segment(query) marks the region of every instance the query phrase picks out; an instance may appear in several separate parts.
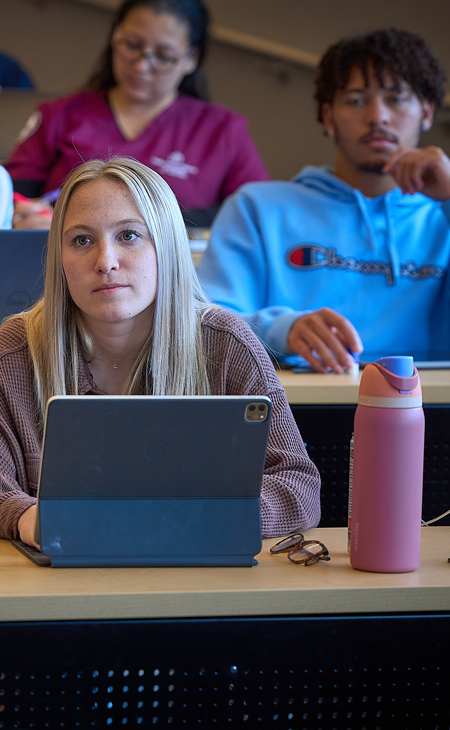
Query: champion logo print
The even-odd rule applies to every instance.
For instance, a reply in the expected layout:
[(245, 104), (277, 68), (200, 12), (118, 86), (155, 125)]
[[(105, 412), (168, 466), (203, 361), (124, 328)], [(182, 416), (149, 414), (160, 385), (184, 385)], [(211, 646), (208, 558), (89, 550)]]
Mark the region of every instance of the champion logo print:
[(313, 244), (304, 244), (292, 250), (288, 254), (288, 261), (293, 267), (302, 269), (311, 268), (316, 268), (326, 266), (327, 262), (326, 254), (326, 250), (321, 246)]
[[(393, 285), (395, 281), (391, 262), (360, 260), (351, 257), (345, 258), (339, 254), (335, 248), (326, 248), (317, 244), (306, 243), (296, 246), (287, 253), (287, 262), (290, 267), (302, 270), (309, 270), (324, 267), (335, 269), (342, 269), (356, 273), (381, 275), (385, 276), (387, 285)], [(418, 266), (413, 260), (400, 265), (401, 277), (416, 280), (423, 280), (431, 278), (441, 279), (446, 271), (443, 267), (433, 264)]]

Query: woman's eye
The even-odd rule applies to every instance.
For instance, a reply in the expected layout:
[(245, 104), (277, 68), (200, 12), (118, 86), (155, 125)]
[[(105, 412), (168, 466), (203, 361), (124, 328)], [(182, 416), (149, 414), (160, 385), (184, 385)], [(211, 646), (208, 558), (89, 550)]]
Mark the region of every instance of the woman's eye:
[(123, 239), (123, 240), (129, 242), (133, 241), (137, 238), (137, 234), (133, 231), (125, 231), (121, 234)]
[(74, 240), (74, 241), (77, 245), (84, 246), (90, 243), (90, 239), (88, 236), (82, 235), (78, 235)]
[(134, 42), (126, 40), (123, 40), (123, 43), (126, 48), (131, 52), (138, 52), (138, 53), (142, 51), (142, 47), (141, 44)]
[(163, 52), (157, 51), (155, 51), (154, 56), (156, 60), (163, 64), (171, 65), (171, 64), (175, 65), (177, 63), (178, 59), (172, 56), (167, 55)]

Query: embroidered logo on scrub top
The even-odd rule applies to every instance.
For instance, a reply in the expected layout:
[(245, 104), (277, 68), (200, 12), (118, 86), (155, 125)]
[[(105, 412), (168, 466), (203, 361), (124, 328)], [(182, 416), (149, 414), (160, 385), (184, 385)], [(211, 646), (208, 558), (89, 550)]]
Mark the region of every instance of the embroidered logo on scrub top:
[[(380, 274), (386, 277), (386, 283), (390, 285), (394, 283), (392, 264), (381, 261), (357, 260), (351, 257), (345, 258), (338, 254), (335, 248), (328, 248), (315, 244), (302, 244), (290, 250), (287, 255), (287, 262), (293, 268), (303, 270), (314, 269), (322, 267), (340, 269), (363, 274)], [(443, 267), (435, 265), (426, 265), (419, 267), (412, 260), (400, 265), (401, 276), (409, 279), (424, 280), (430, 278), (441, 279), (446, 271)]]
[(161, 173), (164, 175), (169, 175), (183, 180), (187, 179), (189, 175), (193, 175), (198, 173), (199, 169), (195, 166), (190, 165), (186, 163), (184, 154), (176, 150), (168, 155), (167, 160), (154, 156), (150, 160), (152, 165), (159, 168)]
[(42, 113), (38, 110), (33, 112), (26, 122), (24, 127), (20, 132), (15, 141), (15, 144), (21, 144), (35, 133), (40, 126), (42, 121)]

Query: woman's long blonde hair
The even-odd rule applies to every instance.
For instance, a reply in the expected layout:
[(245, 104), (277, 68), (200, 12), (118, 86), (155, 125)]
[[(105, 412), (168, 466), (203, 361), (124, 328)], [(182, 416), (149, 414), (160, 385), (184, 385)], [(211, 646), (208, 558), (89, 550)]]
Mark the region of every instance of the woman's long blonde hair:
[(211, 305), (200, 286), (191, 258), (186, 228), (175, 196), (165, 181), (156, 173), (134, 159), (118, 157), (107, 161), (93, 160), (78, 167), (67, 180), (57, 201), (49, 234), (44, 295), (31, 310), (16, 316), (24, 318), (27, 337), (35, 372), (35, 385), (40, 412), (42, 417), (48, 400), (52, 395), (78, 394), (79, 347), (82, 347), (88, 362), (94, 357), (94, 343), (70, 295), (62, 265), (61, 244), (64, 219), (70, 199), (77, 187), (88, 182), (103, 179), (119, 182), (128, 188), (145, 221), (155, 245), (158, 265), (158, 283), (152, 331), (144, 344), (123, 391), (128, 395), (140, 392), (144, 381), (144, 393), (158, 395), (201, 395), (210, 393), (201, 335), (201, 316)]

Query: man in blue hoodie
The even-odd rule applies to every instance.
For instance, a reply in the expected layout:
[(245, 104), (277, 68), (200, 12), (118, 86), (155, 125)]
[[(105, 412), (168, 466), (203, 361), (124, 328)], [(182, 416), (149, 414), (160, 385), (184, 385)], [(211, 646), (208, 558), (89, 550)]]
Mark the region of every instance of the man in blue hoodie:
[(299, 354), (320, 373), (329, 368), (339, 373), (355, 364), (348, 350), (359, 353), (364, 349), (386, 355), (450, 350), (450, 311), (446, 281), (450, 254), (450, 159), (437, 147), (417, 148), (421, 133), (431, 128), (435, 108), (443, 104), (445, 73), (420, 36), (390, 28), (336, 43), (326, 52), (320, 64), (315, 86), (321, 124), (336, 143), (335, 169), (308, 167), (290, 182), (278, 181), (246, 184), (224, 204), (213, 228), (210, 245), (199, 268), (199, 276), (210, 298), (242, 314), (276, 356)]

